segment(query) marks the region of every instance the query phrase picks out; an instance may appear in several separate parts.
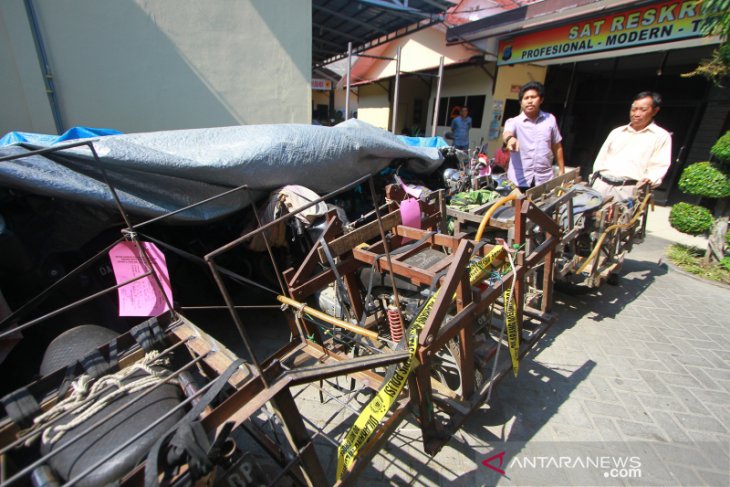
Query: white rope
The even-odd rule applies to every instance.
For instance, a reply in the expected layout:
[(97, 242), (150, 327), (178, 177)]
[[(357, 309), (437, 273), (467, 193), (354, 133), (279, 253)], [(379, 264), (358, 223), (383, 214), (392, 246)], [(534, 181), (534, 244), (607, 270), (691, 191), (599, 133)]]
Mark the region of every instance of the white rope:
[(294, 306), (295, 310), (296, 308), (295, 314), (296, 318), (301, 320), (304, 313), (304, 308), (306, 307), (306, 303), (301, 303), (297, 306)]
[[(118, 372), (98, 378), (94, 383), (94, 377), (84, 374), (72, 383), (70, 394), (46, 412), (36, 417), (32, 428), (24, 433), (36, 431), (25, 443), (29, 445), (41, 434), (43, 443), (51, 445), (61, 439), (65, 433), (79, 425), (100, 411), (117, 398), (126, 394), (131, 394), (154, 386), (165, 380), (170, 372), (164, 369), (158, 371), (152, 367), (165, 365), (170, 361), (166, 358), (159, 358), (159, 351), (151, 351), (141, 360)], [(69, 412), (75, 415), (68, 423), (44, 427), (61, 415)], [(145, 375), (125, 384), (123, 380), (138, 372), (144, 372)]]

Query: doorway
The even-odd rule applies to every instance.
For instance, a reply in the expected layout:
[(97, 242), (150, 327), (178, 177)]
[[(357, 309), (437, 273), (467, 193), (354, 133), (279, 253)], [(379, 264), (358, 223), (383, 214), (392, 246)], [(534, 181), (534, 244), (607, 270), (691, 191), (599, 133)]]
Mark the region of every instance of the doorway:
[(663, 98), (663, 106), (656, 118), (656, 123), (672, 133), (672, 165), (662, 184), (654, 194), (659, 203), (667, 203), (679, 171), (685, 164), (708, 101), (711, 84), (701, 77), (682, 77), (682, 74), (692, 71), (701, 59), (709, 57), (714, 46), (703, 46), (692, 48), (671, 50), (550, 66), (546, 78), (546, 97), (543, 109), (554, 114), (560, 124), (567, 166), (580, 166), (584, 180), (590, 175), (593, 162), (604, 140), (613, 128), (628, 123), (629, 108), (634, 94), (647, 90), (659, 92)]

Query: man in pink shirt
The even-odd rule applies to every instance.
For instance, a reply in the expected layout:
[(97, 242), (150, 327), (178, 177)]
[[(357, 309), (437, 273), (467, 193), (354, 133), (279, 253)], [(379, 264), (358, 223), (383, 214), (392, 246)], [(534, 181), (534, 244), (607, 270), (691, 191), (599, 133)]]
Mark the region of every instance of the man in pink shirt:
[(654, 188), (660, 185), (671, 164), (671, 134), (654, 123), (654, 118), (660, 109), (662, 100), (660, 95), (654, 92), (644, 91), (635, 96), (630, 109), (630, 123), (612, 130), (599, 152), (593, 166), (593, 187), (605, 197), (611, 196), (618, 201), (624, 201), (635, 197), (636, 190), (643, 185), (649, 185)]
[(511, 118), (506, 121), (503, 133), (503, 140), (510, 153), (510, 162), (508, 172), (509, 179), (523, 192), (530, 188), (548, 181), (553, 178), (553, 161), (557, 162), (560, 174), (564, 174), (564, 161), (562, 139), (555, 117), (551, 114), (541, 111), (540, 107), (544, 100), (544, 86), (538, 82), (529, 82), (521, 87), (519, 94), (519, 98), (522, 111), (518, 116)]

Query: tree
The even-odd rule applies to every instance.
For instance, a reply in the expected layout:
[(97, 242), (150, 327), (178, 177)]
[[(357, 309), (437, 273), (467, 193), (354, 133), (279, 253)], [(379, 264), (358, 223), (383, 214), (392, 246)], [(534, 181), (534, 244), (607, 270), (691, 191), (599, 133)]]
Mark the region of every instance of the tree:
[(703, 76), (719, 87), (723, 79), (730, 74), (730, 21), (730, 0), (701, 0), (701, 12), (705, 20), (702, 24), (702, 31), (705, 36), (711, 36), (716, 35), (720, 37), (721, 43), (713, 52), (709, 59), (702, 60), (695, 70), (682, 76), (688, 77), (693, 76)]
[[(691, 234), (710, 233), (706, 260), (716, 259), (722, 262), (725, 250), (730, 244), (730, 236), (727, 232), (730, 195), (730, 182), (728, 178), (730, 171), (730, 130), (716, 141), (710, 151), (713, 157), (711, 161), (695, 163), (688, 166), (683, 170), (678, 186), (683, 192), (701, 197), (701, 203), (716, 200), (714, 206), (714, 218), (708, 207), (681, 203), (674, 206), (670, 214), (670, 224), (681, 232)], [(700, 0), (701, 13), (704, 18), (701, 28), (705, 36), (719, 36), (720, 44), (709, 59), (702, 60), (695, 70), (682, 76), (703, 76), (717, 86), (721, 86), (723, 79), (730, 75), (730, 0)]]
[[(711, 161), (694, 163), (686, 167), (681, 174), (678, 186), (685, 193), (701, 197), (702, 206), (685, 203), (675, 204), (670, 213), (670, 224), (679, 231), (690, 234), (701, 234), (710, 232), (706, 257), (707, 261), (714, 259), (722, 261), (728, 241), (728, 218), (730, 211), (730, 130), (716, 141), (710, 151), (712, 157)], [(714, 206), (714, 215), (707, 206)]]

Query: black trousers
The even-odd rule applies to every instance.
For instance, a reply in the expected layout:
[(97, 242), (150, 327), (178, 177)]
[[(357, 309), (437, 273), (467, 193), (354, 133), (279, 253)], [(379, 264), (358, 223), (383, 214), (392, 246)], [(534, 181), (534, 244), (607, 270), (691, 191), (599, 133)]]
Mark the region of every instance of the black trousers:
[(518, 188), (520, 191), (520, 192), (524, 193), (528, 190), (535, 187), (535, 180), (533, 179), (529, 186), (518, 186)]

